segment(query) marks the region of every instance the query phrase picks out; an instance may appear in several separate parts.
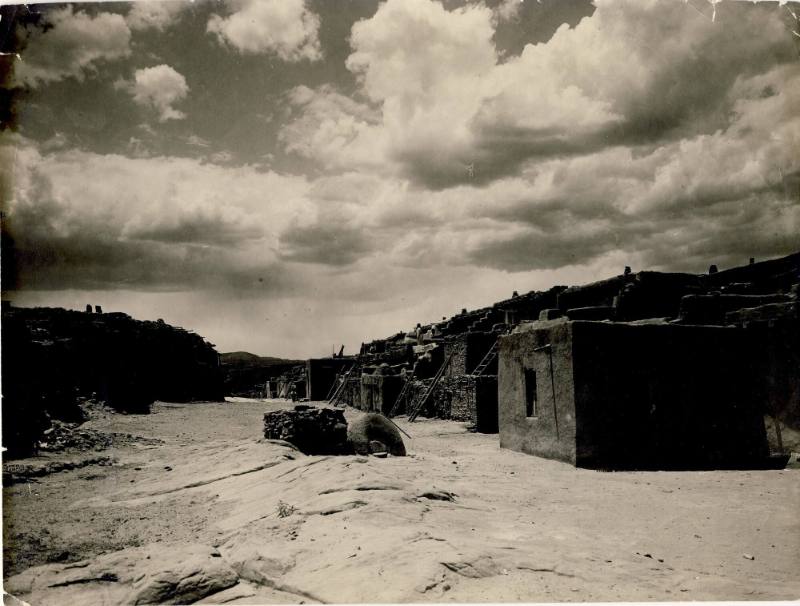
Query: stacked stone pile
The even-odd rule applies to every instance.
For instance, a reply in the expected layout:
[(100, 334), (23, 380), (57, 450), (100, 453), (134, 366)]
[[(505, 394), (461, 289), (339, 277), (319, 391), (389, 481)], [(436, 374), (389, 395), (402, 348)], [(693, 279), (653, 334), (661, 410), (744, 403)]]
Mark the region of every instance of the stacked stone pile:
[(292, 410), (280, 410), (264, 414), (264, 438), (284, 440), (292, 444), (305, 454), (314, 455), (330, 455), (347, 454), (351, 451), (347, 441), (347, 423), (342, 410), (330, 408), (320, 408), (304, 405), (298, 405)]

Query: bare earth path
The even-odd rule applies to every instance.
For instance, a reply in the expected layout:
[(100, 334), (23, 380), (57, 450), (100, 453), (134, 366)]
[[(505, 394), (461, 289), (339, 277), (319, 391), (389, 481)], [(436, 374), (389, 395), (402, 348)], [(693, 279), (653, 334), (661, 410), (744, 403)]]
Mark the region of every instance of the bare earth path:
[(182, 602), (229, 603), (559, 601), (797, 599), (800, 595), (800, 471), (600, 473), (500, 449), (497, 436), (468, 433), (460, 423), (420, 419), (415, 423), (397, 422), (415, 437), (406, 441), (409, 458), (308, 457), (279, 444), (260, 441), (262, 412), (288, 405), (282, 402), (232, 402), (182, 405), (157, 404), (152, 415), (108, 415), (89, 421), (92, 429), (127, 433), (164, 440), (160, 446), (129, 444), (98, 453), (114, 458), (114, 465), (91, 465), (4, 488), (4, 577), (6, 590), (32, 604)]

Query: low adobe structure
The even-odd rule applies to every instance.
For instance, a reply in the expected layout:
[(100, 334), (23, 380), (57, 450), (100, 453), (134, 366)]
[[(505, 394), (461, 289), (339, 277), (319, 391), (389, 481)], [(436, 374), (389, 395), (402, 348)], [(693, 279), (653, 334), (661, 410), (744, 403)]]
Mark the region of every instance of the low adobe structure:
[(568, 462), (581, 467), (613, 469), (759, 468), (768, 464), (769, 452), (763, 417), (764, 409), (753, 375), (752, 352), (756, 344), (750, 332), (731, 327), (593, 322), (562, 320), (533, 322), (500, 340), (499, 417), (501, 447)]

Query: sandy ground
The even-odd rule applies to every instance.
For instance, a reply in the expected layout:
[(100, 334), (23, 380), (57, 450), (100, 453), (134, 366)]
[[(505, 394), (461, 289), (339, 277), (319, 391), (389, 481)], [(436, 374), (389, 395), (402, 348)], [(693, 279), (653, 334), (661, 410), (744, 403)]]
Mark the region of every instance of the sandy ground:
[[(397, 420), (414, 438), (406, 440), (409, 457), (308, 457), (279, 444), (260, 441), (262, 412), (287, 406), (286, 402), (238, 402), (183, 405), (157, 404), (152, 415), (99, 415), (87, 427), (163, 440), (161, 445), (130, 443), (101, 452), (114, 464), (95, 464), (4, 487), (4, 576), (7, 590), (32, 604), (123, 603), (141, 600), (142, 591), (176, 591), (188, 601), (215, 603), (600, 601), (797, 599), (800, 594), (800, 475), (799, 470), (755, 471), (601, 473), (500, 449), (496, 435), (471, 434), (460, 423), (420, 419), (412, 424)], [(164, 567), (178, 582), (164, 579)]]

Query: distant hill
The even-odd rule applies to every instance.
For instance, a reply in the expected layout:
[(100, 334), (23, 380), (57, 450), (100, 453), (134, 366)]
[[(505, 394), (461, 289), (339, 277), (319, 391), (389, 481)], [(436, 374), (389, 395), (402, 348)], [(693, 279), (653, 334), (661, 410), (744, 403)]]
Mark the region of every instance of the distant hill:
[(225, 394), (231, 396), (254, 397), (261, 397), (266, 382), (276, 378), (289, 371), (293, 367), (304, 364), (304, 360), (293, 360), (258, 355), (242, 351), (220, 353), (220, 361), (224, 379)]
[(234, 352), (220, 353), (220, 361), (222, 365), (237, 366), (254, 366), (267, 367), (279, 365), (295, 365), (304, 363), (304, 360), (294, 360), (265, 356), (261, 356), (243, 351), (238, 351)]

